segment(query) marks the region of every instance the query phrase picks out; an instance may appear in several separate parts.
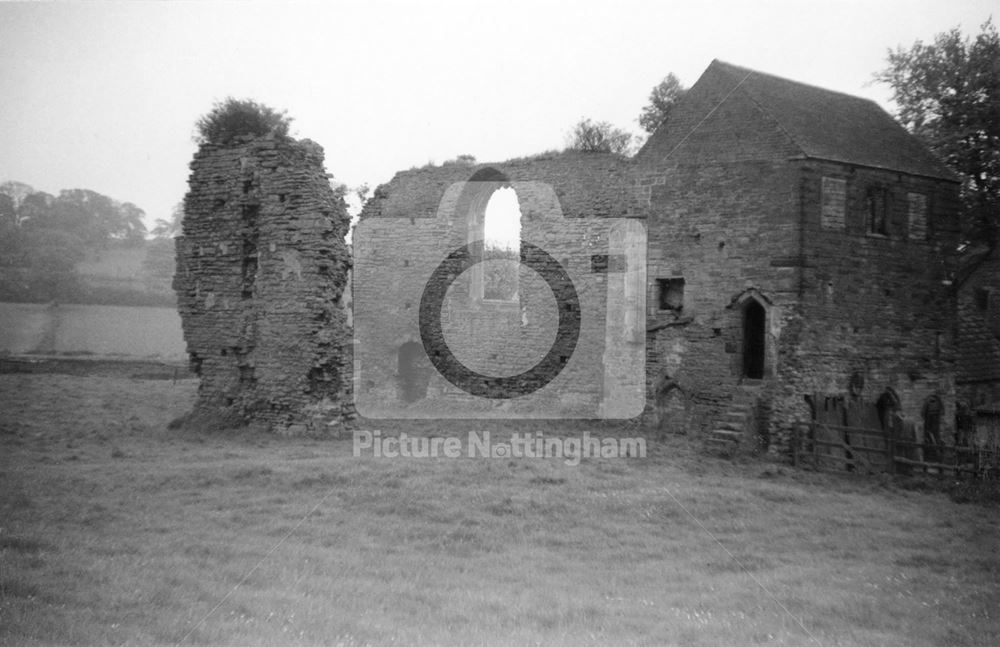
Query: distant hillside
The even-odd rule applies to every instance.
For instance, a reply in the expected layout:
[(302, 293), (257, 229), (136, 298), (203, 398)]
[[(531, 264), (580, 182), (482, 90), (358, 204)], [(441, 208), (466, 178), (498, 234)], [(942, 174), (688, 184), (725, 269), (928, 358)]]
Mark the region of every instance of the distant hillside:
[[(172, 239), (160, 237), (148, 240), (143, 210), (132, 203), (122, 202), (88, 189), (67, 189), (51, 195), (18, 181), (0, 182), (0, 301), (30, 303), (65, 303), (142, 306), (176, 306), (176, 301), (169, 284), (174, 270), (174, 247)], [(165, 234), (176, 229), (179, 213), (176, 209), (173, 222), (160, 221), (154, 234)]]
[(171, 238), (158, 238), (152, 240), (111, 245), (107, 249), (88, 252), (84, 258), (73, 266), (73, 270), (56, 277), (46, 277), (33, 268), (15, 267), (0, 267), (0, 301), (36, 303), (54, 301), (85, 304), (176, 307), (176, 298), (171, 286), (174, 269), (174, 244)]

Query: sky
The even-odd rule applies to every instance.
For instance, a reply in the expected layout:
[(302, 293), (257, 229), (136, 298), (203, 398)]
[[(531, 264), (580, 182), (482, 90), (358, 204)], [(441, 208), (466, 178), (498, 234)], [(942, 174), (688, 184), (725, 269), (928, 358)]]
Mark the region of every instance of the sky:
[(637, 118), (653, 87), (671, 71), (690, 87), (713, 59), (873, 99), (891, 112), (889, 88), (872, 83), (872, 74), (884, 67), (888, 49), (924, 41), (956, 26), (971, 36), (1000, 6), (997, 0), (885, 0), (641, 2), (630, 0), (564, 2), (511, 0), (479, 4), (468, 2), (208, 2), (0, 3), (0, 181), (17, 180), (53, 194), (72, 188), (90, 189), (145, 209), (148, 223), (166, 217), (185, 194), (196, 120), (225, 97), (251, 98), (289, 113), (293, 136), (312, 139), (325, 147), (327, 171), (351, 187), (389, 182), (394, 172), (471, 153), (480, 161), (497, 161), (565, 147), (572, 125), (586, 117), (640, 133)]

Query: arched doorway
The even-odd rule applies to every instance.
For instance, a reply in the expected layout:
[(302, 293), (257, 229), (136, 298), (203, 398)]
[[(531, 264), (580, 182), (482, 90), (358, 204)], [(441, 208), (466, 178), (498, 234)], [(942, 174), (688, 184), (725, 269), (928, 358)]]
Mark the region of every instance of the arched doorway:
[(422, 345), (416, 342), (406, 342), (399, 347), (397, 357), (397, 375), (400, 397), (403, 401), (408, 403), (423, 399), (426, 395), (429, 378), (427, 367), (429, 363)]
[(766, 341), (766, 312), (763, 306), (757, 301), (751, 298), (744, 309), (743, 342), (743, 375), (748, 378), (761, 380), (764, 376)]

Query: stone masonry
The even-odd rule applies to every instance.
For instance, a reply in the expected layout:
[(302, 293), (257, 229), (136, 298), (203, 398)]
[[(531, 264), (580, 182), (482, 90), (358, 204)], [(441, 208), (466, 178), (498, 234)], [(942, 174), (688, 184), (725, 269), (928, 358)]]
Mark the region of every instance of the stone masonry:
[[(626, 233), (621, 225), (642, 228), (631, 220), (613, 219), (627, 214), (630, 190), (626, 174), (628, 162), (620, 156), (569, 152), (482, 166), (451, 164), (402, 172), (380, 187), (364, 208), (355, 238), (356, 271), (355, 286), (356, 360), (359, 364), (358, 410), (366, 416), (377, 410), (381, 417), (453, 417), (458, 415), (507, 418), (614, 418), (614, 407), (637, 401), (636, 416), (644, 403), (641, 346), (616, 329), (624, 319), (624, 282), (631, 280), (641, 292), (646, 268), (639, 260), (630, 275), (621, 267), (599, 266), (610, 257), (626, 258)], [(447, 382), (427, 361), (418, 322), (422, 294), (434, 269), (452, 251), (483, 238), (484, 212), (492, 193), (505, 187), (514, 189), (520, 205), (521, 239), (540, 247), (564, 268), (575, 284), (581, 318), (580, 338), (573, 349), (558, 350), (564, 365), (550, 387), (533, 396), (494, 399), (474, 397)], [(483, 374), (512, 376), (526, 372), (552, 348), (556, 333), (556, 304), (565, 302), (565, 295), (554, 295), (539, 275), (521, 266), (517, 272), (518, 298), (508, 301), (484, 298), (481, 266), (473, 266), (450, 286), (440, 316), (447, 345), (464, 365)], [(632, 361), (641, 368), (634, 387), (617, 373)], [(633, 330), (643, 330), (642, 312), (634, 313)], [(523, 377), (517, 387), (531, 387), (532, 377)]]
[[(316, 144), (276, 139), (248, 140), (233, 148), (204, 147), (193, 161), (175, 282), (192, 363), (202, 377), (198, 410), (223, 414), (239, 423), (258, 418), (279, 429), (336, 420), (353, 397), (349, 369), (382, 417), (439, 417), (453, 404), (471, 418), (603, 417), (631, 393), (617, 389), (636, 349), (646, 349), (640, 365), (641, 414), (632, 418), (663, 431), (722, 433), (771, 449), (786, 450), (794, 427), (816, 419), (884, 429), (898, 423), (918, 433), (932, 415), (935, 432), (948, 439), (955, 417), (956, 376), (964, 356), (957, 349), (958, 179), (873, 102), (715, 61), (635, 157), (575, 152), (553, 153), (493, 164), (448, 163), (400, 172), (374, 192), (362, 211), (360, 229), (378, 229), (377, 238), (355, 238), (358, 273), (353, 279), (355, 322), (378, 322), (358, 328), (352, 355), (341, 303), (350, 261), (343, 240), (348, 224), (343, 202), (331, 192)], [(492, 193), (513, 187), (520, 201), (522, 239), (535, 241), (571, 275), (585, 313), (581, 327), (582, 345), (569, 358), (551, 398), (521, 409), (517, 400), (476, 401), (433, 370), (418, 327), (427, 279), (448, 252), (483, 238), (483, 213)], [(555, 333), (537, 322), (549, 288), (520, 267), (518, 296), (507, 301), (484, 297), (483, 262), (447, 278), (449, 289), (438, 305), (442, 334), (465, 365), (483, 373), (517, 374), (543, 353)], [(646, 262), (640, 270), (624, 250), (630, 233), (609, 224), (618, 220), (643, 224)], [(992, 278), (969, 280), (965, 308), (994, 308)], [(629, 291), (645, 289), (645, 312), (631, 313)], [(993, 265), (986, 264), (977, 277), (996, 277)]]
[(224, 424), (240, 425), (255, 421), (279, 432), (324, 432), (330, 424), (342, 422), (351, 397), (350, 335), (342, 300), (351, 260), (344, 240), (350, 223), (344, 200), (333, 191), (324, 167), (322, 147), (308, 140), (268, 137), (255, 139), (245, 138), (230, 146), (203, 145), (192, 160), (188, 191), (184, 203), (183, 235), (176, 239), (177, 267), (174, 283), (191, 365), (201, 379), (194, 415)]
[[(786, 447), (793, 424), (810, 420), (826, 400), (855, 401), (860, 408), (889, 398), (895, 413), (919, 426), (924, 402), (935, 396), (946, 404), (945, 422), (954, 418), (954, 297), (949, 284), (958, 236), (956, 178), (878, 107), (871, 102), (715, 61), (636, 158), (636, 180), (648, 213), (650, 330), (648, 371), (651, 385), (670, 382), (698, 406), (700, 429), (709, 432), (722, 416), (748, 403), (760, 443)], [(659, 297), (672, 280), (683, 282), (683, 304), (676, 308)]]

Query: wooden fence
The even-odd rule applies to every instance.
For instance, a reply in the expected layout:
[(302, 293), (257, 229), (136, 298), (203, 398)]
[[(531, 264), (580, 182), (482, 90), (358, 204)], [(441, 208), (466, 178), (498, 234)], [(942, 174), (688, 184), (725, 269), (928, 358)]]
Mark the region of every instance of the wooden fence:
[(907, 474), (921, 473), (936, 474), (951, 474), (957, 477), (1000, 478), (1000, 453), (996, 449), (976, 447), (961, 447), (924, 443), (899, 438), (896, 432), (829, 424), (816, 421), (795, 426), (792, 441), (792, 456), (794, 466), (810, 465), (817, 469), (868, 474), (885, 472)]

